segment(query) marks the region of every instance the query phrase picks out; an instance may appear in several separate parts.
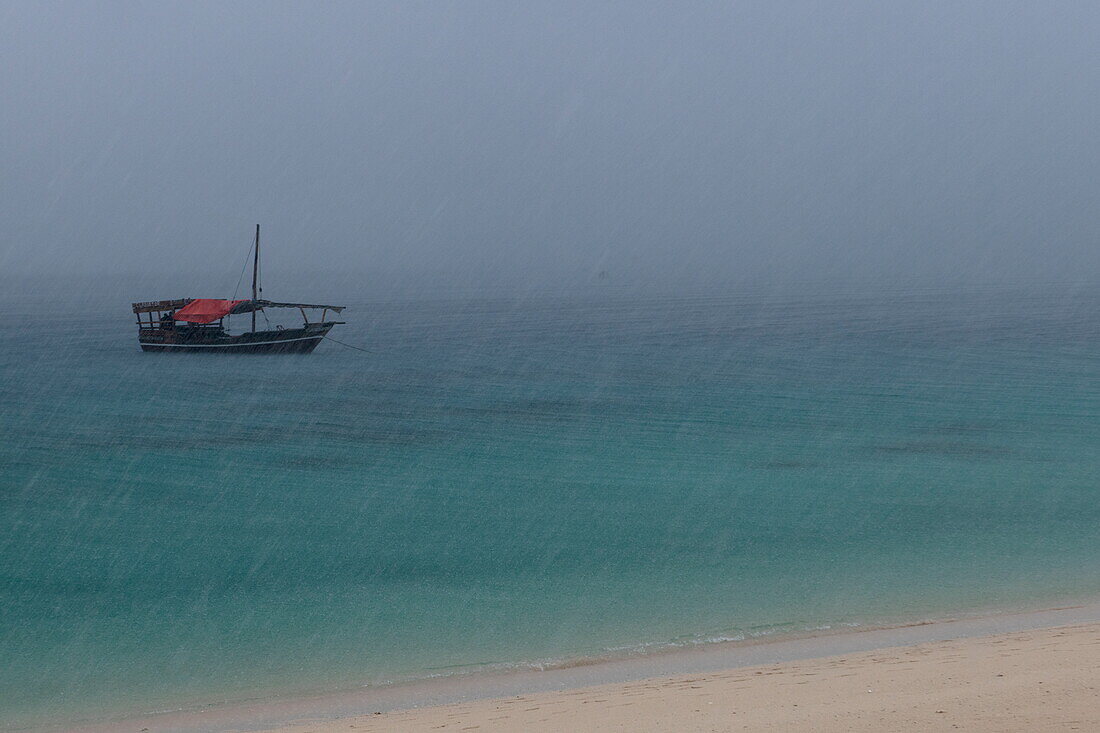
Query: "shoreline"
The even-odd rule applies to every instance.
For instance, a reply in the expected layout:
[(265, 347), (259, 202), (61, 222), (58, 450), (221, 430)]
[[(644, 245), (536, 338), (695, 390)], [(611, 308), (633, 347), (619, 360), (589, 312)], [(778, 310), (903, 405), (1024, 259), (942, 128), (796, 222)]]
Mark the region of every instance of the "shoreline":
[(1100, 729), (1100, 622), (930, 642), (858, 653), (616, 683), (338, 719), (300, 721), (265, 733), (346, 733), (350, 729), (370, 732), (434, 733), (440, 729), (504, 733), (520, 730), (530, 733), (621, 731), (645, 733), (734, 731), (738, 730), (807, 733), (919, 733), (960, 730), (989, 733)]
[(543, 669), (523, 668), (440, 677), (377, 687), (365, 687), (322, 694), (227, 703), (176, 711), (119, 716), (102, 720), (49, 725), (42, 730), (66, 730), (99, 733), (121, 729), (188, 732), (277, 730), (307, 721), (329, 723), (394, 711), (434, 708), (456, 704), (630, 683), (650, 679), (714, 673), (763, 665), (775, 665), (933, 643), (1100, 623), (1100, 600), (1080, 604), (1034, 611), (1010, 612), (876, 628), (845, 628), (812, 635), (769, 637), (675, 648), (614, 659), (566, 661)]

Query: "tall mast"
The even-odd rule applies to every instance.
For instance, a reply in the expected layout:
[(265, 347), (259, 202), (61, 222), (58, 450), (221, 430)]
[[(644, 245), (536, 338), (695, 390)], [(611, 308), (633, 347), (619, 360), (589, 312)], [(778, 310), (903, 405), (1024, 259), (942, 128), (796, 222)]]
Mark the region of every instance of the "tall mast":
[(251, 324), (253, 334), (256, 330), (256, 302), (258, 299), (258, 291), (257, 289), (258, 283), (259, 243), (260, 227), (257, 223), (256, 230), (254, 248), (254, 262), (252, 282), (252, 296), (253, 304)]

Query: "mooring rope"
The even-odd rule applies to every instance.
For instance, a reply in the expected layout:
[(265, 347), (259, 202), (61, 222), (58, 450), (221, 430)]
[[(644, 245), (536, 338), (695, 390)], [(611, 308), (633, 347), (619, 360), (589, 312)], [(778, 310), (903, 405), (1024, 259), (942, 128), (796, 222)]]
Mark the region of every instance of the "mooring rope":
[(351, 349), (359, 351), (366, 353), (376, 353), (369, 350), (359, 347), (344, 343), (326, 335), (322, 338), (324, 338)]

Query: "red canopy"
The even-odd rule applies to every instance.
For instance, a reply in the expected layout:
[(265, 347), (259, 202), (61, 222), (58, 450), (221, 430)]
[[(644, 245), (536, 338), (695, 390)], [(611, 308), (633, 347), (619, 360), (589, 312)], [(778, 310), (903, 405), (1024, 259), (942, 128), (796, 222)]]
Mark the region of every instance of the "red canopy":
[(204, 324), (215, 321), (229, 314), (235, 306), (247, 301), (243, 300), (195, 299), (184, 307), (176, 311), (173, 320)]

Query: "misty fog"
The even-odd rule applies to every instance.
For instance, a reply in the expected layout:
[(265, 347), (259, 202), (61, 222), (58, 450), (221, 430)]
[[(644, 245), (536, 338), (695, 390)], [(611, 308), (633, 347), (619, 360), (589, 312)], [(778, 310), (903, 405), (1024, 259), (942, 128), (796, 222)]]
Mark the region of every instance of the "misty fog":
[[(223, 298), (236, 281), (255, 223), (264, 225), (267, 273), (290, 288), (325, 279), (343, 291), (399, 284), (406, 288), (567, 289), (588, 282), (673, 286), (722, 283), (1087, 281), (1100, 275), (1097, 158), (1100, 8), (1090, 3), (547, 3), (332, 3), (297, 6), (272, 3), (27, 3), (5, 3), (0, 12), (0, 265), (6, 282), (34, 276), (186, 280), (189, 294)], [(131, 287), (119, 299), (179, 295)]]

